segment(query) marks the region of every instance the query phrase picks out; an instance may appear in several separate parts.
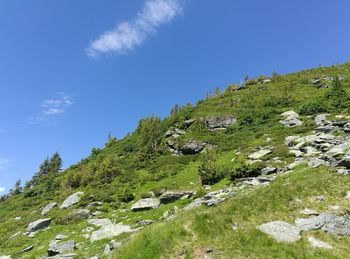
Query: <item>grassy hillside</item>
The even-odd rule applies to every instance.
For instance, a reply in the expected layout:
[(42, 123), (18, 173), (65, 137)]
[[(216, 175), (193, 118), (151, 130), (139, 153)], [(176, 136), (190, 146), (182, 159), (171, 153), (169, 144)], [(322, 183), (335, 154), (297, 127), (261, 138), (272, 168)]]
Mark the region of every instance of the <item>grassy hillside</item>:
[[(318, 231), (312, 234), (332, 245), (334, 250), (314, 249), (309, 247), (306, 240), (308, 233), (302, 235), (302, 240), (288, 245), (277, 242), (255, 229), (260, 224), (274, 220), (282, 220), (292, 223), (302, 209), (308, 207), (325, 212), (329, 205), (340, 205), (339, 213), (345, 211), (350, 204), (343, 197), (349, 189), (349, 177), (336, 174), (327, 166), (312, 169), (303, 164), (289, 173), (279, 175), (267, 188), (238, 188), (234, 197), (216, 206), (208, 208), (204, 206), (188, 211), (183, 209), (196, 198), (204, 196), (207, 192), (221, 189), (227, 186), (238, 186), (244, 177), (257, 176), (263, 167), (272, 166), (282, 169), (295, 160), (284, 143), (286, 136), (310, 134), (315, 128), (314, 115), (327, 112), (331, 115), (349, 115), (350, 63), (337, 66), (323, 67), (286, 75), (274, 75), (270, 78), (264, 76), (246, 81), (244, 87), (231, 85), (221, 93), (217, 91), (195, 105), (175, 106), (170, 116), (163, 120), (155, 116), (141, 120), (136, 130), (121, 140), (110, 137), (102, 149), (93, 149), (89, 157), (61, 172), (59, 168), (42, 170), (44, 163), (34, 178), (23, 188), (14, 189), (11, 194), (0, 201), (0, 255), (10, 255), (14, 258), (37, 258), (46, 256), (50, 241), (58, 234), (64, 234), (77, 243), (76, 258), (84, 258), (97, 255), (104, 257), (103, 252), (106, 244), (111, 240), (123, 241), (123, 245), (108, 255), (113, 258), (202, 258), (206, 256), (225, 258), (344, 258), (349, 254), (350, 238), (328, 235)], [(94, 242), (83, 236), (83, 230), (90, 226), (85, 216), (69, 216), (77, 208), (88, 208), (93, 218), (107, 218), (138, 228), (137, 220), (153, 220), (152, 224), (132, 233), (125, 233), (115, 237)], [(160, 206), (156, 209), (134, 212), (129, 209), (139, 199), (153, 196), (158, 197), (166, 191), (195, 191), (193, 196)], [(67, 209), (53, 208), (46, 216), (40, 216), (41, 208), (52, 202), (60, 204), (71, 194), (79, 191), (85, 192), (78, 203)], [(29, 223), (45, 217), (53, 219), (49, 229), (37, 233), (33, 238), (23, 235)], [(234, 117), (237, 121), (221, 130), (211, 130), (207, 123), (207, 117)], [(296, 127), (285, 127), (280, 122), (282, 113), (291, 110), (299, 113), (303, 124)], [(268, 147), (273, 151), (253, 166), (247, 156), (260, 147)], [(206, 148), (201, 152), (185, 152), (180, 149), (192, 141)], [(168, 220), (162, 219), (164, 213), (175, 212), (175, 218)], [(314, 202), (314, 196), (324, 195), (327, 199), (321, 203)], [(101, 206), (95, 207), (87, 206), (94, 201), (102, 202)], [(34, 248), (26, 253), (21, 251), (32, 244)], [(337, 87), (337, 76), (341, 79), (341, 86)], [(18, 237), (9, 238), (20, 231)]]

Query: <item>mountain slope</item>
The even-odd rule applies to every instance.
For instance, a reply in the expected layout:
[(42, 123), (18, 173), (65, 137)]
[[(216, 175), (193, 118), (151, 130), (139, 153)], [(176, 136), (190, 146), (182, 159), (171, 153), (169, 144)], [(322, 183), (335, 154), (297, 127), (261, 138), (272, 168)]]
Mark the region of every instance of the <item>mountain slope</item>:
[[(97, 255), (104, 257), (103, 252), (112, 240), (121, 241), (122, 245), (110, 252), (109, 256), (119, 258), (198, 258), (209, 257), (294, 258), (347, 257), (350, 238), (325, 234), (321, 231), (302, 233), (302, 240), (292, 244), (279, 243), (257, 230), (257, 226), (270, 221), (281, 220), (294, 224), (295, 219), (302, 216), (299, 211), (309, 207), (320, 212), (345, 213), (349, 203), (344, 197), (349, 190), (349, 177), (332, 172), (342, 169), (331, 160), (317, 168), (310, 166), (309, 152), (315, 146), (301, 145), (301, 149), (287, 146), (284, 140), (290, 135), (311, 136), (313, 130), (326, 131), (343, 144), (347, 143), (347, 125), (349, 109), (350, 63), (337, 66), (318, 68), (287, 75), (275, 75), (246, 81), (243, 86), (231, 85), (222, 93), (217, 91), (195, 105), (175, 106), (168, 118), (161, 120), (155, 116), (141, 120), (135, 132), (120, 140), (110, 137), (103, 149), (93, 149), (90, 156), (62, 172), (58, 170), (40, 170), (23, 190), (15, 190), (0, 202), (0, 255), (11, 255), (15, 258), (37, 258), (48, 255), (48, 248), (69, 241), (74, 241), (73, 249), (68, 249), (60, 254), (75, 254), (77, 259)], [(128, 230), (119, 235), (112, 235), (96, 241), (92, 239), (102, 225), (91, 224), (91, 219), (110, 219), (109, 228)], [(52, 202), (62, 203), (68, 196), (79, 191), (83, 193), (72, 206), (65, 209), (55, 206), (45, 215), (41, 215), (42, 208)], [(132, 206), (141, 198), (158, 203), (159, 197), (167, 200), (153, 209), (134, 211)], [(28, 224), (44, 218), (50, 218), (51, 222), (48, 229), (39, 230), (30, 236), (27, 230)], [(217, 190), (221, 192), (211, 200), (215, 206), (208, 208), (205, 204), (189, 210), (184, 208), (201, 200), (206, 194)], [(310, 234), (330, 244), (335, 249), (329, 250), (311, 248), (307, 239)], [(315, 115), (328, 112), (327, 121), (332, 121), (331, 125), (315, 125)], [(50, 243), (58, 234), (65, 234), (67, 238)], [(311, 157), (315, 163), (321, 154), (317, 149)], [(315, 196), (325, 195), (325, 201), (317, 203)], [(268, 171), (269, 166), (273, 174), (259, 178), (260, 174)], [(305, 158), (301, 162), (294, 154), (299, 151), (297, 155)], [(300, 166), (288, 168), (293, 161)], [(288, 111), (295, 111), (301, 115), (290, 113), (280, 115)], [(328, 139), (324, 144), (335, 145)], [(343, 159), (334, 155), (336, 162)], [(337, 210), (327, 207), (338, 205)], [(167, 193), (172, 190), (176, 195)]]

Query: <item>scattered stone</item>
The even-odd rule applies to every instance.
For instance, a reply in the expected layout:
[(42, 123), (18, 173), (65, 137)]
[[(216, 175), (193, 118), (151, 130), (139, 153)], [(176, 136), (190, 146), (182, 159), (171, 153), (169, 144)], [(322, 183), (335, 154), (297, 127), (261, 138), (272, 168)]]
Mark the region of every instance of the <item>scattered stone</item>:
[(73, 252), (76, 247), (76, 245), (75, 241), (65, 241), (67, 242), (55, 243), (51, 244), (48, 250), (47, 251), (49, 256), (53, 256), (61, 254), (64, 254), (68, 252)]
[(151, 220), (136, 220), (135, 222), (136, 224), (141, 226), (148, 225), (152, 224), (154, 222)]
[(305, 231), (321, 229), (322, 230), (329, 233), (334, 234), (350, 236), (350, 220), (347, 218), (342, 216), (338, 216), (331, 214), (326, 213), (322, 213), (318, 216), (313, 217), (306, 219), (297, 219), (296, 218), (295, 223), (301, 230)]
[(89, 218), (88, 223), (95, 226), (100, 227), (107, 225), (111, 225), (112, 224), (111, 220), (107, 218), (102, 218), (104, 219), (90, 219)]
[(292, 243), (297, 241), (301, 239), (300, 232), (300, 230), (296, 227), (286, 222), (282, 221), (274, 221), (258, 226), (257, 229), (266, 234), (270, 236), (279, 242)]
[(29, 246), (23, 249), (22, 251), (23, 253), (31, 251), (34, 247), (34, 245), (30, 245), (32, 246)]
[(343, 198), (347, 199), (350, 199), (350, 191), (347, 191), (345, 197)]
[(315, 122), (317, 126), (321, 126), (325, 125), (325, 124), (327, 121), (326, 116), (327, 118), (327, 114), (319, 114), (321, 115), (317, 115), (315, 118)]
[(133, 231), (129, 225), (124, 225), (121, 223), (117, 223), (119, 224), (113, 224), (102, 226), (99, 230), (92, 232), (91, 237), (91, 242), (108, 238), (112, 238), (121, 234), (126, 233), (133, 232)]
[(182, 146), (181, 146), (180, 150), (182, 154), (186, 155), (191, 154), (195, 154), (199, 153), (204, 150), (205, 146), (205, 143), (200, 142), (195, 140), (190, 140)]
[(106, 244), (104, 250), (103, 254), (105, 255), (109, 255), (111, 252), (111, 248), (109, 244)]
[(27, 228), (27, 232), (35, 232), (35, 231), (43, 229), (47, 227), (51, 224), (51, 218), (48, 218), (44, 219), (40, 219), (36, 221), (29, 224)]
[(327, 207), (331, 210), (335, 210), (334, 211), (340, 210), (340, 206), (338, 205), (330, 205)]
[(110, 242), (110, 244), (112, 249), (114, 250), (120, 248), (122, 246), (122, 242), (117, 241), (113, 240)]
[(309, 243), (312, 247), (317, 248), (332, 249), (332, 246), (331, 246), (327, 243), (319, 240), (313, 237), (308, 237), (308, 239)]
[(224, 130), (228, 127), (236, 123), (236, 118), (232, 116), (217, 116), (219, 117), (209, 116), (211, 117), (206, 117), (205, 121), (207, 126), (209, 130), (213, 131), (220, 130)]
[(317, 202), (323, 202), (327, 199), (322, 195), (318, 196), (316, 196), (315, 199)]
[(21, 217), (16, 217), (13, 219), (17, 221), (21, 220)]
[(277, 169), (278, 168), (269, 166), (267, 167), (266, 167), (261, 170), (261, 174), (264, 175), (268, 175), (277, 173)]
[(104, 203), (97, 201), (93, 201), (95, 202), (91, 202), (89, 205), (90, 208), (91, 206), (94, 207), (102, 206), (103, 204)]
[(142, 199), (132, 205), (131, 209), (133, 212), (147, 210), (151, 209), (155, 209), (155, 208), (159, 207), (160, 203), (158, 199), (152, 198), (144, 198), (146, 199)]
[(283, 125), (288, 127), (292, 127), (302, 125), (303, 123), (302, 121), (298, 119), (299, 117), (299, 116), (296, 112), (292, 111), (288, 111), (281, 114), (284, 118), (285, 119), (278, 121)]
[(62, 234), (58, 234), (55, 236), (55, 240), (62, 240), (68, 238), (68, 236)]
[(320, 214), (316, 211), (311, 209), (306, 208), (298, 213), (300, 213), (301, 214), (308, 215), (312, 216), (310, 215), (318, 215)]
[(314, 157), (312, 158), (310, 158), (308, 162), (308, 166), (315, 168), (322, 166), (322, 165), (326, 165), (326, 162), (324, 160)]
[(193, 191), (183, 192), (176, 192), (168, 191), (161, 195), (159, 199), (160, 199), (160, 204), (166, 204), (174, 202), (177, 200), (178, 200), (185, 196), (190, 197), (194, 193)]
[(261, 158), (271, 153), (272, 153), (272, 151), (268, 149), (262, 149), (258, 151), (253, 153), (248, 156), (251, 160), (252, 159), (256, 160)]
[(60, 206), (61, 210), (62, 209), (70, 207), (75, 204), (79, 202), (81, 197), (84, 193), (85, 192), (77, 192), (73, 194), (66, 198), (66, 199)]
[(19, 231), (17, 232), (11, 236), (10, 235), (9, 239), (13, 239), (21, 235), (22, 233), (23, 232)]
[(43, 208), (41, 214), (43, 216), (47, 214), (50, 210), (56, 206), (57, 206), (57, 202), (52, 202), (50, 203)]

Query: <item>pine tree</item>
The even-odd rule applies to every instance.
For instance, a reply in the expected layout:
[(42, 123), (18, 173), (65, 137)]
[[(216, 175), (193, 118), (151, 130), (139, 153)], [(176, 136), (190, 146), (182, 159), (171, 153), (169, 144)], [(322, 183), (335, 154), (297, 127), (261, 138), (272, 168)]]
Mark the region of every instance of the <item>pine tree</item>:
[(53, 173), (57, 174), (58, 173), (62, 170), (62, 160), (58, 152), (57, 152), (52, 155), (52, 156), (49, 163), (50, 172)]

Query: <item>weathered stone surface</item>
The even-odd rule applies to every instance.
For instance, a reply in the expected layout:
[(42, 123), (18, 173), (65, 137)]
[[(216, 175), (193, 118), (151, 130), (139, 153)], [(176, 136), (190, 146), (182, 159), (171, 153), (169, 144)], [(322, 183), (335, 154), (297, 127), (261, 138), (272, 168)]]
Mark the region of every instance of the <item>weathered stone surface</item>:
[(89, 219), (88, 222), (90, 224), (98, 227), (102, 227), (103, 226), (112, 224), (111, 220), (106, 218), (102, 218), (104, 219)]
[(327, 121), (327, 114), (319, 114), (321, 115), (317, 115), (315, 118), (315, 122), (317, 126), (321, 126), (325, 125), (325, 124)]
[(52, 243), (47, 251), (49, 256), (53, 256), (61, 254), (70, 253), (68, 252), (73, 252), (76, 247), (76, 245), (75, 241), (71, 241), (73, 240), (59, 243)]
[(308, 241), (311, 246), (315, 248), (322, 248), (327, 249), (331, 249), (334, 248), (327, 243), (317, 239), (313, 237), (308, 237)]
[(43, 208), (41, 214), (42, 216), (47, 214), (50, 210), (56, 206), (57, 206), (57, 202), (52, 202), (50, 203)]
[(274, 221), (258, 226), (257, 229), (266, 234), (270, 236), (279, 242), (292, 243), (297, 241), (301, 239), (300, 232), (300, 230), (296, 227), (286, 222), (282, 221)]
[(32, 246), (25, 247), (22, 251), (23, 253), (31, 251), (34, 247), (34, 245), (30, 245)]
[(253, 160), (259, 159), (271, 153), (272, 151), (268, 149), (262, 149), (258, 151), (250, 154), (248, 157), (251, 159), (255, 159)]
[(90, 213), (91, 212), (87, 209), (76, 209), (72, 211), (66, 216), (68, 217), (78, 219), (83, 219), (88, 217)]
[(35, 231), (43, 229), (47, 227), (51, 224), (51, 218), (47, 218), (45, 219), (40, 219), (36, 221), (29, 224), (27, 228), (27, 231), (30, 232), (35, 232)]
[(102, 226), (99, 230), (92, 232), (91, 237), (91, 242), (108, 238), (112, 238), (119, 235), (124, 233), (133, 232), (133, 231), (130, 226), (121, 224), (120, 222), (119, 224), (113, 224)]
[(298, 213), (301, 213), (299, 214), (308, 215), (318, 215), (320, 214), (316, 211), (311, 209), (306, 208)]
[(8, 255), (2, 255), (4, 256), (0, 256), (0, 259), (12, 259), (12, 257)]
[(68, 238), (68, 236), (62, 234), (58, 234), (55, 236), (55, 240), (62, 240)]
[(194, 154), (199, 153), (204, 150), (205, 146), (205, 144), (201, 142), (194, 140), (190, 140), (182, 146), (180, 148), (181, 153), (185, 155), (190, 154)]
[(73, 194), (66, 198), (66, 199), (60, 206), (61, 210), (62, 209), (70, 207), (75, 204), (79, 202), (81, 197), (84, 193), (85, 192), (77, 192)]
[(295, 112), (293, 111), (289, 111), (281, 114), (282, 117), (284, 117), (284, 119), (279, 121), (282, 125), (289, 127), (292, 127), (302, 125), (303, 123), (302, 121), (298, 119), (299, 115)]
[(324, 231), (332, 234), (336, 234), (350, 236), (350, 221), (348, 218), (331, 214), (326, 213), (322, 213), (318, 216), (305, 219), (296, 219), (294, 223), (298, 226), (297, 227), (304, 231), (315, 230), (320, 229)]
[(237, 121), (235, 117), (231, 116), (209, 116), (211, 117), (206, 117), (205, 121), (207, 126), (209, 130), (223, 130), (232, 125)]
[(104, 250), (103, 254), (105, 255), (109, 255), (111, 252), (111, 248), (109, 244), (106, 244)]
[(350, 199), (350, 191), (347, 191), (345, 197), (343, 198), (347, 199)]
[(188, 197), (192, 195), (193, 195), (194, 192), (190, 191), (186, 192), (176, 192), (168, 191), (160, 196), (160, 202), (161, 204), (165, 204), (173, 202), (180, 199), (185, 196), (187, 195)]
[(268, 175), (277, 173), (277, 169), (278, 168), (269, 166), (267, 167), (266, 167), (261, 170), (261, 174), (264, 175)]
[(146, 199), (142, 199), (132, 205), (131, 210), (135, 212), (136, 211), (140, 211), (145, 210), (154, 209), (158, 207), (159, 207), (160, 203), (158, 199), (154, 198), (144, 198)]

